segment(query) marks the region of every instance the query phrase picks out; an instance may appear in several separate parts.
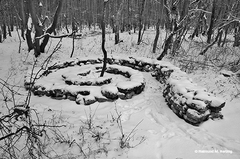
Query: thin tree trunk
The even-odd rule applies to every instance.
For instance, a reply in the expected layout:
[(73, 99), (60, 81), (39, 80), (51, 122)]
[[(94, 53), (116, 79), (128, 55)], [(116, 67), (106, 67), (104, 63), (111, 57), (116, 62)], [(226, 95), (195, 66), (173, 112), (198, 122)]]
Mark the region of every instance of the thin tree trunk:
[(2, 30), (0, 25), (0, 42), (1, 44), (3, 40), (2, 39)]
[(142, 40), (141, 36), (142, 37), (141, 31), (142, 33), (143, 25), (142, 23), (143, 17), (144, 8), (145, 4), (145, 0), (142, 0), (142, 4), (139, 16), (139, 28), (138, 39), (137, 43), (139, 46)]
[(174, 32), (172, 32), (168, 37), (165, 42), (164, 47), (164, 48), (161, 54), (157, 59), (158, 60), (162, 60), (163, 58), (167, 53), (168, 49), (169, 49), (172, 42), (173, 36), (174, 36)]
[(12, 37), (11, 30), (10, 26), (8, 24), (7, 29), (8, 27), (8, 33), (10, 37)]
[(7, 37), (7, 28), (5, 22), (4, 23), (2, 27), (3, 33), (3, 39), (6, 39)]
[(221, 44), (222, 47), (225, 45), (227, 37), (228, 31), (229, 25), (226, 29), (225, 27), (224, 38), (222, 42), (222, 46)]
[(24, 0), (20, 0), (20, 7), (21, 15), (20, 13), (21, 17), (21, 36), (23, 39), (24, 40), (25, 40), (24, 33), (26, 26), (25, 28), (26, 22), (26, 18), (24, 8)]
[(67, 16), (64, 14), (65, 27), (65, 28), (67, 32), (68, 34), (69, 32), (69, 30), (67, 24), (68, 26), (67, 20)]
[(239, 23), (237, 28), (235, 28), (234, 38), (234, 42), (233, 47), (237, 47), (240, 46), (240, 26)]
[[(62, 8), (63, 2), (63, 0), (59, 0), (59, 1), (56, 11), (54, 15), (54, 18), (52, 23), (50, 27), (47, 29), (46, 33), (50, 34), (53, 33), (57, 25), (58, 19), (59, 16)], [(46, 36), (45, 36), (40, 46), (40, 52), (44, 53), (45, 49), (46, 46), (49, 40), (49, 35), (48, 35)]]
[(198, 54), (200, 55), (204, 55), (208, 50), (210, 48), (216, 43), (220, 35), (220, 30), (218, 30), (217, 36), (216, 36), (214, 41), (207, 46), (203, 51)]
[(103, 77), (106, 69), (107, 63), (107, 51), (105, 49), (105, 15), (106, 5), (108, 1), (104, 0), (103, 10), (102, 17), (101, 25), (102, 31), (102, 44), (101, 48), (102, 46), (103, 56), (104, 54), (103, 63), (103, 67), (101, 72), (100, 77)]
[(218, 38), (218, 44), (217, 42), (219, 48), (221, 46), (222, 40), (223, 30), (222, 30), (218, 33), (220, 34)]
[(156, 53), (157, 43), (159, 38), (160, 30), (160, 22), (161, 22), (160, 18), (159, 18), (156, 25), (156, 34), (153, 45), (153, 51), (151, 52)]
[(73, 38), (72, 36), (73, 40), (72, 45), (72, 50), (70, 58), (72, 58), (74, 52), (75, 42), (75, 32), (77, 32), (77, 28), (75, 20), (75, 17), (74, 17), (72, 22), (72, 26)]
[(72, 50), (70, 58), (74, 57), (73, 56), (75, 45), (75, 33), (73, 33), (72, 37), (73, 35), (72, 39), (73, 38), (72, 46)]
[(130, 0), (126, 0), (128, 1), (127, 5), (127, 9), (128, 21), (127, 19), (128, 22), (127, 27), (127, 31), (131, 32), (129, 31), (131, 30), (130, 19)]
[(115, 44), (118, 44), (120, 40), (119, 38), (120, 36), (119, 37), (120, 20), (122, 11), (124, 7), (125, 0), (122, 0), (122, 1), (118, 10), (116, 17), (115, 33)]
[(31, 35), (31, 30), (27, 29), (26, 34), (26, 39), (28, 47), (28, 51), (30, 51), (34, 48)]
[(213, 32), (213, 27), (215, 22), (215, 18), (216, 14), (215, 16), (216, 10), (217, 0), (213, 0), (212, 4), (213, 6), (212, 7), (212, 11), (210, 23), (209, 28), (207, 34), (207, 43), (210, 43), (211, 42), (211, 38), (214, 31)]
[(165, 14), (164, 18), (164, 22), (166, 30), (168, 30), (172, 31), (171, 28), (172, 28), (171, 25), (170, 14), (168, 9), (166, 8), (167, 4), (167, 0), (163, 0), (163, 6)]
[[(35, 38), (38, 37), (42, 35), (43, 33), (43, 29), (42, 29), (40, 24), (39, 23), (38, 18), (36, 14), (36, 12), (33, 1), (32, 0), (28, 0), (28, 5), (29, 11), (31, 15), (32, 20), (35, 30), (35, 37), (33, 45), (34, 45), (34, 53), (37, 58), (40, 54), (40, 46), (39, 41), (41, 40)], [(31, 32), (30, 35), (31, 37)]]
[(22, 52), (21, 51), (21, 47), (22, 43), (20, 35), (18, 29), (18, 27), (16, 27), (17, 34), (19, 39), (19, 48), (18, 53)]

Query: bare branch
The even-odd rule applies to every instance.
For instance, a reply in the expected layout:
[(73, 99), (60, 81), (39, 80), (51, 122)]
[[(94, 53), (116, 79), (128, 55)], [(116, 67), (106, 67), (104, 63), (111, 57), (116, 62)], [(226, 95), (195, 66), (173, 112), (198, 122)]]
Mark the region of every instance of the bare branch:
[[(57, 36), (51, 35), (50, 33), (46, 33), (46, 34), (40, 36), (40, 37), (36, 37), (36, 39), (41, 39), (47, 36), (51, 37), (51, 38), (65, 38), (65, 37), (69, 37), (74, 35), (74, 36), (82, 36), (82, 34), (75, 34), (76, 33), (76, 31), (73, 31), (71, 34), (59, 35)], [(75, 35), (74, 34), (75, 34)]]

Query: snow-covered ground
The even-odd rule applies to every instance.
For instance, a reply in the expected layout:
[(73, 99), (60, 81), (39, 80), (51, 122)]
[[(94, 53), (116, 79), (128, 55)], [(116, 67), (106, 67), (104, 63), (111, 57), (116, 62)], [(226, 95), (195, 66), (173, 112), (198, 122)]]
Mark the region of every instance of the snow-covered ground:
[[(32, 96), (30, 106), (38, 112), (39, 119), (43, 122), (59, 125), (66, 125), (66, 127), (61, 127), (54, 133), (63, 135), (46, 146), (51, 156), (60, 156), (57, 158), (84, 158), (80, 154), (79, 142), (82, 144), (82, 151), (91, 158), (154, 159), (240, 159), (240, 99), (232, 96), (236, 94), (239, 83), (235, 77), (225, 77), (218, 72), (208, 69), (204, 70), (198, 70), (189, 75), (193, 80), (213, 93), (227, 101), (226, 106), (222, 109), (223, 119), (214, 121), (210, 119), (198, 127), (190, 125), (175, 115), (166, 104), (162, 95), (163, 86), (152, 77), (150, 73), (143, 72), (146, 84), (144, 91), (140, 94), (133, 97), (132, 99), (124, 100), (119, 99), (114, 102), (95, 103), (89, 106), (79, 105), (73, 101), (67, 100), (56, 100), (45, 96), (41, 97), (36, 96)], [(16, 102), (20, 102), (24, 100), (26, 92), (23, 86), (24, 82), (24, 76), (29, 68), (31, 69), (34, 59), (32, 52), (27, 53), (26, 41), (22, 43), (21, 54), (18, 53), (18, 47), (19, 43), (16, 33), (14, 36), (10, 37), (0, 44), (0, 78), (20, 87), (13, 87), (23, 95), (15, 97)], [(124, 57), (129, 56), (155, 58), (158, 55), (151, 53), (155, 31), (146, 31), (143, 38), (144, 42), (140, 45), (136, 45), (137, 38), (137, 34), (130, 35), (126, 33), (120, 34), (120, 38), (124, 40), (121, 44), (114, 45), (114, 34), (107, 34), (106, 49), (109, 55), (121, 56)], [(89, 32), (84, 34), (83, 38), (76, 40), (74, 57), (88, 57), (93, 56), (102, 57), (101, 44), (101, 36), (98, 34), (89, 34)], [(53, 60), (64, 60), (68, 59), (71, 53), (72, 45), (72, 38), (64, 38), (60, 50), (53, 56)], [(89, 120), (89, 115), (92, 115), (93, 132), (83, 133), (84, 129), (85, 121)], [(50, 41), (48, 54), (42, 54), (39, 59), (40, 64), (51, 52), (51, 51), (59, 40), (55, 39)], [(127, 143), (126, 147), (121, 149), (119, 143), (123, 132)], [(0, 99), (2, 114), (4, 114), (6, 107), (1, 95)], [(101, 139), (96, 142), (96, 132), (102, 132)], [(70, 142), (68, 143), (64, 142), (60, 143), (60, 138)], [(121, 127), (119, 125), (118, 116), (121, 120)], [(82, 143), (83, 134), (85, 139)], [(160, 44), (162, 39), (163, 34), (160, 39)], [(53, 138), (57, 136), (49, 135)], [(71, 147), (69, 146), (72, 141)]]

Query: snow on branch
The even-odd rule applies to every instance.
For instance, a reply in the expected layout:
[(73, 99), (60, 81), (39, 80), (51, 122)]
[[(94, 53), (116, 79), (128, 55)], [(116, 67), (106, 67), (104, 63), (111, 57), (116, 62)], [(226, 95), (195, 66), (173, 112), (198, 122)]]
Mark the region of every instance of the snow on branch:
[(75, 36), (82, 36), (82, 34), (76, 34), (75, 35), (76, 31), (71, 32), (73, 33), (61, 35), (56, 36), (49, 34), (51, 33), (46, 33), (46, 34), (39, 36), (41, 37), (36, 37), (36, 39), (41, 39), (47, 36), (51, 37), (52, 38), (62, 38), (69, 37), (74, 35)]

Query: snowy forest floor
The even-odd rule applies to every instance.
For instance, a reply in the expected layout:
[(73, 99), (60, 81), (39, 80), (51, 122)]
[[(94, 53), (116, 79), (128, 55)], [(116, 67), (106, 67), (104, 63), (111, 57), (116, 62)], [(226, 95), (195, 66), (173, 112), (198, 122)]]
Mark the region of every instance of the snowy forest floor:
[[(162, 85), (152, 77), (150, 73), (143, 72), (146, 82), (146, 87), (142, 93), (133, 97), (132, 99), (124, 100), (119, 99), (114, 102), (95, 103), (89, 106), (77, 105), (74, 101), (66, 100), (56, 100), (45, 96), (41, 97), (35, 96), (31, 97), (30, 107), (36, 111), (41, 122), (51, 125), (65, 125), (64, 127), (52, 128), (48, 130), (49, 139), (44, 142), (48, 154), (54, 158), (95, 158), (150, 159), (240, 159), (240, 100), (238, 96), (239, 81), (234, 77), (224, 77), (219, 67), (205, 66), (203, 68), (196, 65), (188, 68), (182, 66), (178, 61), (180, 58), (176, 57), (175, 59), (168, 58), (168, 60), (187, 71), (192, 79), (201, 86), (206, 87), (209, 91), (226, 100), (226, 106), (222, 109), (223, 119), (214, 121), (210, 119), (202, 124), (198, 127), (190, 125), (175, 115), (166, 104), (162, 95)], [(0, 78), (5, 80), (14, 86), (13, 89), (18, 91), (21, 95), (16, 96), (15, 103), (21, 103), (26, 97), (27, 93), (24, 87), (24, 76), (27, 70), (32, 68), (34, 59), (33, 52), (28, 53), (25, 40), (22, 44), (20, 52), (18, 54), (19, 41), (16, 33), (0, 44)], [(156, 58), (158, 54), (151, 53), (155, 32), (150, 30), (145, 32), (142, 45), (136, 45), (137, 38), (137, 34), (121, 33), (120, 38), (124, 41), (117, 45), (114, 44), (114, 34), (107, 34), (106, 47), (109, 56), (113, 55), (127, 57), (125, 56)], [(91, 57), (93, 56), (102, 57), (101, 44), (101, 35), (96, 32), (85, 32), (82, 39), (76, 39), (74, 57)], [(53, 60), (65, 60), (69, 58), (72, 50), (72, 38), (64, 38), (61, 43), (61, 48), (53, 55)], [(51, 39), (47, 47), (48, 51), (39, 57), (39, 64), (49, 55), (59, 39)], [(7, 110), (3, 97), (1, 95), (0, 100), (1, 114), (4, 114)], [(121, 148), (119, 144), (124, 133), (124, 136), (122, 140), (126, 142), (125, 148)], [(192, 59), (199, 60), (189, 53), (184, 59)], [(161, 42), (164, 38), (163, 34), (159, 40), (158, 48), (161, 49)], [(86, 128), (91, 121), (92, 129)], [(11, 107), (12, 102), (8, 101), (9, 107)], [(21, 146), (25, 141), (19, 141)], [(0, 154), (4, 153), (0, 149)], [(120, 125), (118, 120), (121, 119)]]

